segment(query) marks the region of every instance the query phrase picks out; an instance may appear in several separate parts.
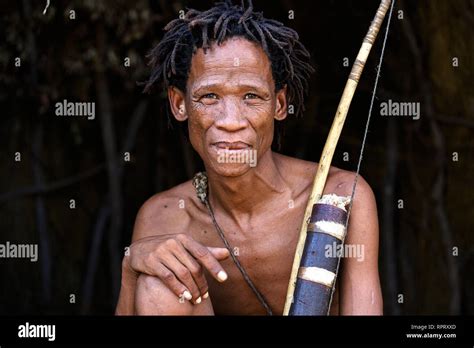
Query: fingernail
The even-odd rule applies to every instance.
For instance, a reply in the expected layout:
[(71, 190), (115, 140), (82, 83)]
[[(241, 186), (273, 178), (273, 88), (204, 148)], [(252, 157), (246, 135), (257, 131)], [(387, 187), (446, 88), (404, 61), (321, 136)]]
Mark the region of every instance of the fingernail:
[(197, 303), (195, 304), (200, 304), (201, 302), (201, 297), (198, 297), (195, 302)]
[(226, 280), (228, 277), (226, 273), (227, 272), (221, 271), (217, 274), (218, 279), (222, 282)]
[(205, 299), (207, 299), (209, 297), (209, 293), (207, 291), (202, 297)]
[(186, 290), (187, 291), (184, 291), (183, 295), (185, 299), (189, 301), (190, 300), (192, 299), (192, 296), (190, 292)]

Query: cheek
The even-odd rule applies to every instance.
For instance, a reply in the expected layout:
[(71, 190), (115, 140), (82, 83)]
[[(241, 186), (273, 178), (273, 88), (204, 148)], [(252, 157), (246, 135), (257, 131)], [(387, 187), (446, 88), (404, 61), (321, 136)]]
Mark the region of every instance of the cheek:
[(253, 110), (252, 117), (249, 117), (249, 121), (256, 133), (258, 140), (258, 147), (265, 151), (271, 144), (273, 139), (274, 125), (274, 105), (266, 105)]
[(260, 145), (262, 152), (264, 152), (269, 148), (270, 148), (273, 141), (274, 133), (274, 121), (272, 116), (265, 125), (265, 129), (262, 131), (262, 135), (260, 137)]
[(205, 146), (205, 134), (208, 129), (212, 126), (213, 120), (213, 114), (211, 110), (207, 110), (210, 108), (200, 105), (202, 104), (189, 103), (191, 105), (187, 106), (188, 114), (188, 126), (189, 138), (192, 145), (195, 150), (202, 155), (202, 147)]

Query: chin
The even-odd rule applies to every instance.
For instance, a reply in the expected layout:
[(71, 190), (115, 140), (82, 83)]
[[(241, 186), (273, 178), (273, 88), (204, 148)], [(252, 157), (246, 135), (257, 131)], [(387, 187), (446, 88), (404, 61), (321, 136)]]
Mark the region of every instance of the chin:
[(209, 152), (206, 153), (207, 161), (205, 161), (207, 170), (210, 170), (223, 177), (238, 177), (244, 175), (255, 167), (257, 163), (257, 152), (250, 147), (248, 149), (238, 150), (228, 150), (218, 149), (214, 146), (210, 146)]
[(210, 169), (220, 176), (227, 177), (238, 177), (243, 175), (253, 169), (249, 164), (245, 163), (220, 163), (214, 162), (206, 166), (209, 170)]

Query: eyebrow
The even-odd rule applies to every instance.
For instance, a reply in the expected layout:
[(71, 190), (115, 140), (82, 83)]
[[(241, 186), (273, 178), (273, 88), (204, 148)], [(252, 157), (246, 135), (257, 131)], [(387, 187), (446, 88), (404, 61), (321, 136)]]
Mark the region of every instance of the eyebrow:
[[(246, 83), (239, 84), (241, 83), (234, 85), (239, 88), (246, 89), (248, 89), (263, 92), (267, 92), (267, 89), (262, 85), (257, 85)], [(202, 85), (201, 85), (196, 89), (192, 92), (194, 93), (198, 93), (203, 90), (207, 90), (215, 88), (221, 87), (224, 85), (220, 83), (207, 83)]]

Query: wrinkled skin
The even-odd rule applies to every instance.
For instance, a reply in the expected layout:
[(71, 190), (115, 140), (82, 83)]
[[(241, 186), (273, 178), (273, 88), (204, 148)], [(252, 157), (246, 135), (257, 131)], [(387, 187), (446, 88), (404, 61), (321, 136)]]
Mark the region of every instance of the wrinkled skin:
[[(215, 45), (205, 54), (200, 48), (193, 57), (186, 92), (171, 87), (167, 93), (174, 116), (180, 121), (188, 120), (190, 141), (204, 162), (210, 185), (209, 196), (216, 218), (242, 264), (275, 313), (282, 313), (299, 231), (317, 164), (277, 154), (271, 150), (275, 121), (282, 120), (287, 116), (286, 89), (275, 91), (270, 62), (264, 51), (257, 45), (242, 38), (232, 38), (220, 46)], [(209, 315), (217, 314), (246, 315), (258, 315), (266, 313), (232, 261), (213, 225), (205, 206), (198, 200), (192, 182), (188, 181), (167, 191), (154, 195), (142, 207), (137, 216), (129, 255), (124, 257), (121, 293), (116, 314)], [(378, 222), (374, 196), (368, 184), (361, 177), (359, 179), (345, 243), (363, 246), (363, 260), (355, 258), (343, 258), (336, 291), (331, 308), (331, 314), (382, 314), (382, 300), (377, 264), (378, 254)], [(331, 167), (324, 192), (350, 196), (354, 173)], [(218, 154), (227, 149), (236, 154), (256, 150), (256, 167), (246, 163), (221, 163)]]

